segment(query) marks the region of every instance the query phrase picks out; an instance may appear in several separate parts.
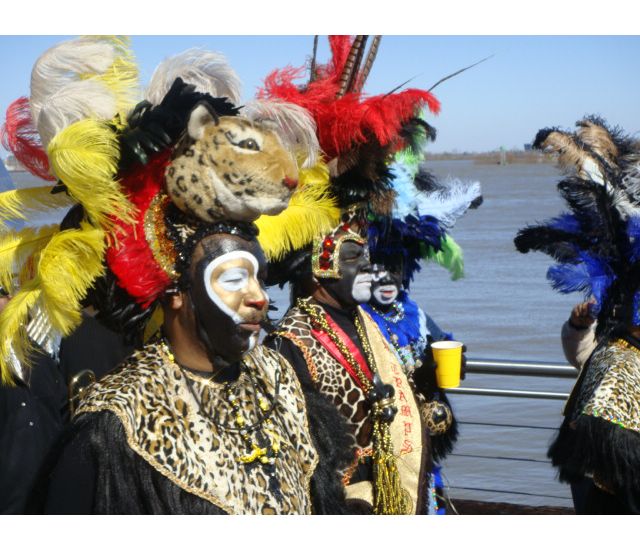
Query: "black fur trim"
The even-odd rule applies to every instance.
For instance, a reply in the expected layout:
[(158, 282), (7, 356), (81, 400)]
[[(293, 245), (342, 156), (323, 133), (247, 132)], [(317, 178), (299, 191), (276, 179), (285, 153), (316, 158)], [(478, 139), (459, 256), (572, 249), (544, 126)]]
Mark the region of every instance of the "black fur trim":
[(558, 435), (551, 445), (548, 454), (554, 466), (558, 468), (560, 480), (569, 483), (578, 481), (587, 474), (595, 474), (597, 480), (615, 492), (618, 497), (624, 499), (629, 508), (640, 513), (640, 450), (640, 435), (634, 431), (625, 429), (603, 419), (582, 414), (575, 423), (575, 429), (571, 428), (566, 420), (562, 426)]
[[(226, 514), (223, 510), (203, 499), (185, 491), (158, 472), (128, 446), (125, 433), (121, 423), (114, 414), (107, 411), (82, 415), (70, 425), (49, 458), (31, 505), (31, 510), (35, 512), (57, 513), (56, 506), (77, 513), (112, 514)], [(74, 474), (87, 483), (83, 484), (73, 478)], [(89, 508), (81, 510), (81, 501)], [(66, 485), (65, 495), (59, 488)], [(52, 493), (48, 494), (51, 481)]]
[(347, 467), (353, 458), (353, 440), (349, 434), (348, 427), (344, 419), (339, 413), (334, 404), (312, 387), (308, 385), (303, 385), (311, 434), (314, 445), (319, 454), (319, 462), (311, 480), (311, 491), (313, 510), (313, 514), (342, 514), (351, 513), (347, 508), (344, 490), (339, 472)]

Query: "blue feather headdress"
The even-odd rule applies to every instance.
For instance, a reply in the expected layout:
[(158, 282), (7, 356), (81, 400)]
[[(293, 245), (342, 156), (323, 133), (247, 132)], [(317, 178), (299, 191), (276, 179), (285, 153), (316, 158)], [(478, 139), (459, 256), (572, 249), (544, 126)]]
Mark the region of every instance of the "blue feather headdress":
[(396, 195), (393, 209), (390, 216), (375, 216), (369, 226), (369, 246), (373, 262), (382, 264), (395, 271), (401, 271), (403, 275), (403, 284), (406, 289), (424, 260), (433, 260), (450, 270), (454, 279), (461, 277), (463, 273), (462, 251), (448, 233), (458, 219), (470, 208), (477, 207), (482, 202), (480, 182), (465, 182), (455, 179), (440, 182), (420, 164), (420, 157), (406, 151), (397, 154), (389, 170), (392, 187)]
[(547, 275), (554, 289), (563, 293), (582, 292), (585, 298), (594, 298), (593, 312), (598, 315), (598, 330), (600, 334), (620, 323), (640, 325), (640, 277), (640, 160), (638, 144), (623, 135), (619, 129), (609, 129), (603, 121), (596, 117), (589, 117), (577, 123), (578, 130), (574, 133), (564, 132), (554, 128), (541, 130), (536, 137), (533, 147), (555, 152), (568, 175), (558, 184), (558, 189), (571, 211), (538, 225), (529, 226), (520, 230), (514, 242), (519, 251), (525, 253), (531, 250), (542, 251), (558, 262), (549, 268)]

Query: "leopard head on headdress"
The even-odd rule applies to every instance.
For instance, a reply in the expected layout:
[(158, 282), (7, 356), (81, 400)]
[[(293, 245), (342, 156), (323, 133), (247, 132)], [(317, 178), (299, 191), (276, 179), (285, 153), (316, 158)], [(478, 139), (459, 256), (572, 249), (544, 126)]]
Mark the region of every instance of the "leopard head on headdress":
[(285, 209), (297, 184), (298, 170), (294, 157), (283, 145), (276, 133), (266, 124), (235, 116), (219, 116), (203, 101), (195, 106), (190, 115), (186, 132), (182, 141), (177, 147), (165, 172), (166, 191), (176, 205), (184, 212), (206, 222), (214, 222), (223, 219), (231, 219), (248, 222), (253, 221), (263, 214), (274, 215)]

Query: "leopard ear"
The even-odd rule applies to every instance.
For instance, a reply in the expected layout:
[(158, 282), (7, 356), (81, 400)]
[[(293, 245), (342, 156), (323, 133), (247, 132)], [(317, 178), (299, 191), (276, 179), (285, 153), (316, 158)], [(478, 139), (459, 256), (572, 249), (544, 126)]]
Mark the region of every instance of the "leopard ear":
[(200, 140), (204, 134), (204, 129), (207, 125), (212, 124), (217, 125), (219, 122), (219, 117), (206, 102), (199, 102), (191, 111), (187, 125), (187, 130), (190, 137), (194, 140)]

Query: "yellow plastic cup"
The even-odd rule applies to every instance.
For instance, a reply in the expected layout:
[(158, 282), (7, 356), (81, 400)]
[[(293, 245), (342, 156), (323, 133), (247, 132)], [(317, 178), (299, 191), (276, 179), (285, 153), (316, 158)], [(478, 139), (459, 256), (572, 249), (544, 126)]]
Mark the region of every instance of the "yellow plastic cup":
[(431, 344), (431, 346), (436, 364), (436, 377), (439, 388), (454, 388), (460, 386), (460, 380), (463, 342), (454, 341), (439, 341)]

